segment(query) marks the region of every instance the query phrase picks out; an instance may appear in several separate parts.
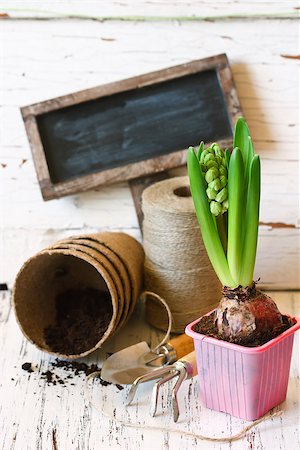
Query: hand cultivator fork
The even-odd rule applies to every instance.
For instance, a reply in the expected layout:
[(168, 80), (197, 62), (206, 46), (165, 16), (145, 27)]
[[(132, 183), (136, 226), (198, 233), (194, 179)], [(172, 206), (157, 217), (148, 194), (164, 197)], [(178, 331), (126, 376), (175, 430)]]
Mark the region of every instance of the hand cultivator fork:
[(153, 418), (157, 411), (159, 391), (161, 386), (167, 382), (177, 377), (176, 382), (172, 390), (172, 410), (174, 422), (177, 422), (180, 412), (177, 398), (177, 394), (183, 381), (192, 377), (197, 374), (195, 351), (193, 351), (171, 365), (156, 369), (151, 372), (137, 378), (132, 385), (127, 398), (127, 405), (131, 404), (134, 398), (140, 383), (158, 379), (156, 382), (152, 392), (152, 396), (150, 406), (150, 413)]

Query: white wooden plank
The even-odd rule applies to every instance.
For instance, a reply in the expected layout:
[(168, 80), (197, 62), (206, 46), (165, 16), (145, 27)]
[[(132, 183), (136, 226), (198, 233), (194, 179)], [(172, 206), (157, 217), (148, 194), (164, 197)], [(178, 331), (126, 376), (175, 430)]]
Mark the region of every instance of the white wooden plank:
[(208, 0), (187, 0), (175, 1), (153, 0), (149, 1), (145, 0), (126, 0), (126, 2), (112, 1), (108, 2), (104, 0), (79, 2), (78, 0), (64, 1), (43, 1), (43, 3), (36, 1), (26, 1), (24, 2), (11, 0), (10, 2), (1, 1), (0, 5), (3, 12), (8, 12), (13, 17), (53, 17), (74, 16), (78, 15), (92, 17), (118, 17), (122, 16), (129, 17), (135, 16), (160, 17), (178, 16), (176, 17), (211, 16), (217, 17), (228, 15), (263, 14), (267, 14), (270, 16), (278, 14), (295, 14), (295, 2), (290, 0), (284, 1), (258, 0), (254, 0), (250, 3), (244, 0), (229, 1), (227, 0), (216, 0), (212, 2)]
[(260, 286), (266, 289), (296, 289), (300, 289), (300, 262), (299, 258), (300, 250), (300, 234), (299, 229), (285, 229), (266, 227), (261, 227), (259, 235), (258, 247), (256, 265), (254, 276), (255, 280), (260, 278)]
[[(107, 418), (90, 407), (84, 392), (84, 380), (82, 376), (74, 378), (67, 387), (48, 385), (40, 376), (40, 372), (47, 369), (53, 358), (37, 350), (23, 338), (10, 311), (9, 293), (0, 293), (1, 310), (0, 323), (0, 352), (1, 356), (0, 375), (0, 449), (5, 450), (69, 449), (92, 450), (104, 448), (131, 450), (152, 449), (224, 449), (240, 450), (248, 449), (267, 450), (271, 449), (294, 450), (298, 449), (299, 439), (299, 335), (296, 334), (287, 399), (280, 407), (285, 411), (281, 419), (277, 418), (260, 425), (240, 441), (231, 444), (210, 443), (182, 436), (162, 430), (168, 428), (205, 434), (225, 436), (239, 431), (245, 425), (244, 421), (204, 408), (198, 398), (198, 380), (186, 381), (179, 394), (179, 398), (182, 415), (178, 424), (173, 424), (170, 415), (170, 384), (163, 389), (159, 413), (156, 418), (151, 418), (148, 414), (149, 403), (152, 383), (144, 384), (139, 391), (136, 404), (128, 408), (124, 407), (127, 390), (119, 391), (112, 386), (95, 389), (95, 401), (105, 411), (123, 420), (145, 425), (145, 430), (137, 430), (125, 427)], [(102, 349), (84, 360), (89, 363), (95, 362), (100, 365), (107, 353), (145, 338), (154, 343), (158, 341), (158, 333), (149, 329), (142, 316), (142, 310), (138, 310), (126, 328)], [(271, 294), (281, 310), (293, 314), (299, 314), (300, 294), (277, 292)], [(30, 375), (22, 370), (21, 366), (26, 360), (38, 366), (39, 370)], [(147, 431), (148, 426), (161, 427), (160, 431)], [(56, 448), (53, 443), (53, 431), (55, 438)], [(64, 376), (62, 372), (57, 371), (58, 375)]]

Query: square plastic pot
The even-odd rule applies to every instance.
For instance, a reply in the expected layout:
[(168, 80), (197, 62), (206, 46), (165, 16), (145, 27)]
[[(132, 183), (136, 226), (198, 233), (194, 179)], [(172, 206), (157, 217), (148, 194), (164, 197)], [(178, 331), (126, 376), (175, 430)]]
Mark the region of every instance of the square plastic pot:
[(186, 327), (185, 333), (194, 339), (199, 381), (200, 396), (205, 406), (211, 409), (228, 413), (239, 418), (249, 420), (255, 420), (262, 416), (268, 411), (285, 400), (287, 391), (294, 334), (300, 327), (300, 318), (294, 318), (296, 322), (293, 326), (275, 338), (260, 347), (246, 347), (213, 338), (193, 331), (193, 327), (200, 319), (194, 321)]

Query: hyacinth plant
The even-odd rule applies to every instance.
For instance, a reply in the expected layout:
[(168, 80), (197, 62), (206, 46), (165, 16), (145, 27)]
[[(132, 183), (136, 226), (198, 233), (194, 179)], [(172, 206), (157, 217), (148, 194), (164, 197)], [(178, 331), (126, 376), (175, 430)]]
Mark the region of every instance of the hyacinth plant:
[(271, 330), (279, 330), (282, 326), (282, 317), (276, 305), (272, 299), (256, 289), (253, 277), (256, 255), (259, 218), (260, 194), (260, 161), (259, 156), (255, 154), (248, 127), (243, 118), (239, 118), (235, 127), (232, 154), (227, 150), (223, 151), (216, 143), (205, 149), (202, 141), (197, 151), (191, 146), (188, 151), (188, 171), (192, 196), (203, 239), (209, 258), (216, 273), (223, 286), (223, 296), (215, 312), (215, 323), (218, 334), (222, 339), (241, 344), (246, 344), (262, 337)]

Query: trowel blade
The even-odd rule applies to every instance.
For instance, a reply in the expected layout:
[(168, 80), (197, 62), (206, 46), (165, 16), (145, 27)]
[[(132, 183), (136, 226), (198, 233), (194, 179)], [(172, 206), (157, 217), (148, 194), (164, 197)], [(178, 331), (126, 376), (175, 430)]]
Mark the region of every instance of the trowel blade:
[(157, 368), (157, 365), (147, 365), (146, 362), (154, 357), (159, 359), (158, 355), (154, 354), (150, 349), (147, 343), (144, 341), (126, 348), (111, 355), (103, 364), (101, 372), (101, 378), (106, 381), (116, 384), (131, 384), (140, 376), (150, 372)]

